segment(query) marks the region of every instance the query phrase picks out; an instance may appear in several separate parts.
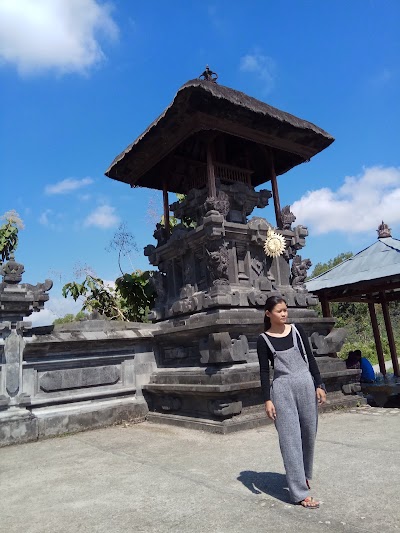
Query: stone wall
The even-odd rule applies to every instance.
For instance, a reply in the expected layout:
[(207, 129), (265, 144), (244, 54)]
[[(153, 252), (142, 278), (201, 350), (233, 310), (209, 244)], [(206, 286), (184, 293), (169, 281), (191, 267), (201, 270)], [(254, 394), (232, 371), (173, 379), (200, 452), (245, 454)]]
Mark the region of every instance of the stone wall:
[[(142, 324), (93, 320), (35, 329), (15, 332), (21, 352), (20, 357), (10, 358), (9, 350), (15, 346), (4, 338), (0, 340), (0, 445), (31, 441), (68, 432), (72, 432), (95, 428), (124, 421), (138, 422), (144, 420), (148, 409), (142, 394), (142, 386), (149, 382), (150, 376), (156, 369), (152, 343), (154, 326)], [(13, 398), (9, 380), (11, 370), (16, 370), (12, 388), (18, 391), (18, 397)]]

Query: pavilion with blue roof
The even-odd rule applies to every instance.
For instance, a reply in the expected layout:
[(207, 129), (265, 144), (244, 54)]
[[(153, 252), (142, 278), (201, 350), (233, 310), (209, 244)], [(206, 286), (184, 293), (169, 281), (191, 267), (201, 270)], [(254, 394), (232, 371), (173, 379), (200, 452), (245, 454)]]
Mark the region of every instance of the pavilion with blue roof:
[(381, 374), (386, 374), (382, 345), (376, 314), (375, 304), (380, 304), (382, 308), (393, 366), (394, 374), (399, 377), (399, 367), (396, 348), (390, 316), (388, 302), (400, 300), (400, 240), (392, 237), (390, 228), (383, 221), (378, 230), (378, 238), (376, 242), (328, 271), (306, 282), (307, 290), (317, 295), (321, 303), (323, 315), (327, 318), (331, 316), (329, 302), (360, 302), (369, 304), (368, 305)]

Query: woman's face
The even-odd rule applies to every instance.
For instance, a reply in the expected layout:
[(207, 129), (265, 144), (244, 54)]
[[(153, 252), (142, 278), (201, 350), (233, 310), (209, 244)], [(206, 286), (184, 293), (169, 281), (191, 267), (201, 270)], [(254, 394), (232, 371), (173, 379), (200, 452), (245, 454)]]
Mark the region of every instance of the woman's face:
[(270, 318), (272, 324), (276, 325), (280, 325), (285, 324), (287, 319), (288, 313), (286, 304), (283, 302), (279, 302), (281, 303), (276, 304), (272, 311), (267, 311), (265, 312), (266, 316)]

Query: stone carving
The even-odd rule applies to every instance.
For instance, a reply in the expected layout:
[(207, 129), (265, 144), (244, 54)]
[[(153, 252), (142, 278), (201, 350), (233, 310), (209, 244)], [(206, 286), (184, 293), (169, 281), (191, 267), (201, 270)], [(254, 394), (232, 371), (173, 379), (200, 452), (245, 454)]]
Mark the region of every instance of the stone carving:
[(220, 284), (224, 284), (228, 282), (228, 250), (226, 246), (222, 244), (217, 250), (213, 251), (206, 248), (207, 258), (207, 264), (210, 277), (212, 285)]
[(209, 412), (214, 415), (220, 417), (224, 417), (224, 418), (233, 416), (241, 413), (242, 409), (242, 401), (236, 401), (229, 399), (217, 399), (215, 400), (208, 400), (208, 406)]
[(230, 208), (230, 204), (228, 195), (224, 191), (220, 190), (217, 194), (217, 197), (207, 197), (207, 198), (204, 204), (204, 210), (205, 214), (211, 211), (216, 211), (220, 213), (224, 218), (228, 215)]
[(302, 260), (301, 256), (295, 256), (292, 261), (291, 274), (291, 284), (293, 288), (298, 289), (305, 289), (304, 283), (307, 277), (307, 270), (313, 265), (309, 259)]
[(157, 223), (156, 225), (156, 229), (153, 234), (153, 235), (157, 242), (157, 246), (161, 246), (167, 242), (167, 233), (163, 224)]
[(263, 271), (264, 265), (262, 261), (260, 261), (257, 257), (253, 257), (251, 260), (251, 267), (258, 277), (260, 276), (262, 271)]
[(150, 258), (150, 256), (153, 256), (155, 251), (156, 251), (156, 247), (154, 245), (150, 245), (150, 244), (144, 247), (144, 255)]
[(181, 246), (182, 244), (182, 240), (191, 229), (186, 227), (182, 224), (178, 224), (173, 228), (169, 241), (167, 241), (171, 243), (175, 241), (179, 241), (179, 245)]
[(246, 336), (242, 335), (237, 339), (232, 339), (229, 333), (226, 332), (210, 334), (207, 339), (202, 339), (199, 344), (201, 359), (201, 363), (205, 364), (226, 363), (236, 361), (244, 361), (248, 358), (249, 348), (248, 341)]
[(290, 230), (292, 229), (292, 225), (295, 221), (296, 219), (295, 215), (291, 212), (289, 204), (281, 210), (281, 217), (284, 231), (285, 230)]
[(166, 296), (165, 283), (165, 279), (166, 281), (165, 275), (160, 272), (156, 271), (155, 271), (151, 277), (149, 279), (150, 283), (154, 289), (157, 294), (157, 300), (160, 302), (164, 301)]
[(176, 411), (180, 409), (182, 405), (182, 401), (179, 397), (175, 396), (173, 396), (165, 395), (160, 398), (160, 406), (163, 411)]
[(298, 225), (289, 232), (288, 230), (284, 231), (287, 241), (286, 249), (284, 255), (288, 259), (293, 259), (296, 255), (298, 251), (304, 247), (306, 243), (305, 239), (308, 235), (308, 229), (302, 225)]
[(263, 190), (257, 192), (251, 187), (243, 183), (222, 183), (217, 179), (217, 198), (208, 197), (208, 192), (206, 188), (200, 189), (191, 189), (184, 200), (171, 204), (170, 208), (176, 217), (181, 220), (188, 219), (195, 221), (197, 226), (201, 225), (204, 217), (209, 211), (216, 211), (229, 221), (240, 223), (246, 223), (246, 219), (251, 213), (255, 207), (264, 208), (268, 203), (272, 195), (271, 191)]
[(218, 78), (218, 74), (212, 71), (211, 70), (207, 64), (204, 72), (199, 76), (199, 79), (203, 79), (211, 82), (216, 83)]
[(249, 292), (248, 291), (247, 296), (250, 306), (259, 307), (264, 306), (268, 297), (268, 293), (266, 292), (261, 292), (261, 290), (253, 290)]
[(344, 344), (347, 334), (346, 328), (331, 329), (333, 330), (326, 336), (321, 335), (317, 332), (313, 332), (310, 338), (312, 346), (316, 354), (320, 355), (324, 355), (339, 352)]
[(389, 228), (389, 226), (382, 221), (382, 222), (379, 226), (377, 231), (378, 233), (378, 238), (386, 238), (391, 237), (391, 228)]
[(3, 282), (7, 284), (15, 284), (19, 283), (22, 279), (22, 275), (25, 271), (24, 269), (24, 265), (16, 262), (13, 252), (12, 254), (11, 252), (9, 261), (0, 267), (0, 273), (3, 277)]
[(0, 268), (0, 272), (3, 276), (3, 281), (0, 285), (0, 320), (3, 318), (8, 318), (15, 323), (21, 320), (25, 316), (29, 316), (33, 311), (37, 311), (43, 308), (44, 304), (50, 297), (45, 293), (52, 288), (53, 283), (50, 279), (36, 285), (26, 284), (19, 284), (22, 278), (22, 274), (24, 271), (24, 265), (17, 263), (13, 258)]

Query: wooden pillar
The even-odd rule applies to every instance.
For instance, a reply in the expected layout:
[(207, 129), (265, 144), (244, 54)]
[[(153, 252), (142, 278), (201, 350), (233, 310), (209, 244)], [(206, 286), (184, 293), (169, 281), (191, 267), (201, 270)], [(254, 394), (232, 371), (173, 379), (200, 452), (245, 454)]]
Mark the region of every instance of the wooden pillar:
[(375, 343), (379, 364), (380, 372), (384, 375), (386, 374), (386, 370), (382, 346), (375, 308), (375, 305), (371, 300), (368, 305), (373, 332)]
[(390, 316), (389, 309), (385, 294), (384, 292), (380, 292), (380, 297), (386, 329), (389, 345), (393, 367), (394, 374), (399, 377), (399, 367), (395, 342), (393, 332)]
[(323, 317), (330, 318), (332, 317), (330, 307), (329, 302), (326, 297), (320, 296), (319, 299), (320, 300)]
[(170, 226), (169, 211), (169, 207), (168, 194), (167, 185), (166, 181), (164, 181), (163, 186), (163, 197), (164, 217), (164, 225), (166, 233), (167, 238), (169, 237), (170, 233)]
[(271, 182), (273, 197), (277, 228), (282, 229), (283, 227), (281, 211), (279, 195), (276, 175), (274, 161), (273, 151), (270, 148), (267, 152), (267, 157), (269, 169), (269, 175)]
[(216, 188), (215, 172), (213, 158), (213, 141), (210, 140), (207, 145), (207, 166), (208, 186), (209, 196), (215, 198), (217, 197)]

